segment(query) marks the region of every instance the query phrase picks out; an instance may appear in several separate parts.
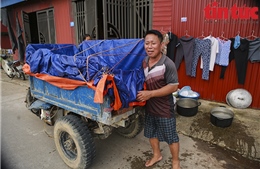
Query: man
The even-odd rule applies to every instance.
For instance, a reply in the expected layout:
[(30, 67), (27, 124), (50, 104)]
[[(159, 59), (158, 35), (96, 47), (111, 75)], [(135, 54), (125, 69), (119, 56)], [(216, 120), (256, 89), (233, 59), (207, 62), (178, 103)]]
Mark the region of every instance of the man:
[(179, 138), (176, 129), (176, 122), (174, 114), (174, 103), (172, 93), (178, 89), (178, 77), (176, 68), (174, 62), (161, 52), (163, 45), (163, 37), (161, 33), (156, 30), (149, 30), (145, 35), (145, 43), (144, 45), (147, 55), (143, 62), (143, 65), (146, 81), (147, 90), (139, 91), (137, 95), (137, 101), (146, 101), (146, 106), (144, 135), (148, 138), (152, 148), (153, 152), (153, 157), (145, 163), (145, 167), (149, 167), (162, 160), (162, 156), (160, 150), (160, 142), (164, 141), (168, 143), (172, 157), (172, 169), (180, 169), (179, 154)]
[(83, 37), (82, 41), (83, 39), (83, 41), (86, 40), (91, 40), (91, 38), (90, 34), (84, 34)]

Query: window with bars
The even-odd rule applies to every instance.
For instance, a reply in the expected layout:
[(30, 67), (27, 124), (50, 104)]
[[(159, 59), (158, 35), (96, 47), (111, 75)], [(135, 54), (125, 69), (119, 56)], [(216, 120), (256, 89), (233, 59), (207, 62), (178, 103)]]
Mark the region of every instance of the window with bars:
[(93, 39), (102, 39), (125, 38), (142, 38), (147, 30), (151, 28), (152, 12), (152, 4), (153, 4), (151, 0), (98, 0), (94, 1), (88, 0), (76, 0), (73, 1), (76, 31), (77, 38), (79, 43), (81, 42), (83, 34), (87, 33), (91, 34)]
[(38, 32), (39, 39), (39, 43), (52, 43), (52, 44), (56, 43), (56, 41), (55, 37), (56, 37), (55, 33), (54, 16), (54, 10), (52, 9), (48, 9), (46, 10), (38, 11), (36, 14), (37, 18)]

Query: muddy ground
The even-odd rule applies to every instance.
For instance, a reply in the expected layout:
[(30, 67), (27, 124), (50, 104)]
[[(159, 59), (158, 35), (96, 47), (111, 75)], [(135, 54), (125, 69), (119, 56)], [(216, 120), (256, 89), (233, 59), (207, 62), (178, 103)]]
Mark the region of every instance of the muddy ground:
[(201, 148), (201, 150), (211, 154), (219, 161), (225, 161), (225, 163), (223, 163), (223, 167), (227, 169), (259, 169), (260, 167), (260, 163), (259, 161), (251, 160), (245, 157), (238, 153), (225, 148), (210, 144), (205, 144), (205, 142), (201, 141), (197, 141), (197, 145), (200, 150)]
[[(209, 162), (203, 161), (200, 163), (195, 163), (193, 167), (195, 169), (203, 168), (214, 169), (259, 169), (260, 167), (260, 163), (259, 161), (251, 160), (242, 156), (242, 155), (236, 152), (214, 145), (208, 143), (200, 140), (198, 139), (193, 139), (196, 143), (196, 148), (203, 152), (203, 153), (208, 154), (210, 155), (209, 159), (204, 159), (208, 161)], [(180, 157), (181, 165), (182, 169), (191, 169), (191, 168), (190, 164), (185, 165), (190, 161), (194, 161), (194, 156), (195, 156), (194, 152), (182, 152), (184, 153), (180, 153)], [(126, 160), (131, 163), (131, 168), (129, 169), (145, 169), (144, 165), (145, 161), (143, 158), (136, 156), (131, 156), (124, 160)], [(151, 167), (148, 167), (148, 169), (170, 169), (171, 167), (171, 160), (169, 156), (168, 159), (167, 159), (162, 162), (158, 163)], [(145, 159), (149, 159), (152, 155), (151, 151), (145, 151), (147, 152), (143, 152), (143, 155), (147, 158)], [(214, 163), (219, 163), (221, 167), (220, 168), (216, 168)], [(197, 156), (201, 156), (200, 152), (199, 151), (196, 155)], [(122, 168), (117, 168), (120, 169)]]
[[(223, 165), (223, 167), (229, 169), (233, 168), (240, 169), (256, 169), (260, 168), (260, 160), (259, 156), (260, 144), (259, 122), (260, 118), (260, 110), (252, 109), (237, 109), (230, 107), (224, 103), (212, 102), (200, 99), (201, 105), (198, 109), (198, 113), (192, 117), (188, 117), (180, 116), (176, 111), (177, 127), (179, 132), (196, 140), (198, 148), (204, 151), (213, 155), (220, 162), (227, 161)], [(223, 128), (214, 126), (210, 121), (210, 113), (213, 107), (223, 106), (230, 110), (234, 112), (234, 117), (231, 126)]]
[[(260, 127), (259, 125), (260, 115), (260, 110), (250, 109), (233, 109), (222, 103), (216, 103), (203, 100), (199, 100), (201, 103), (198, 112), (195, 116), (190, 117), (186, 117), (176, 114), (177, 124), (177, 129), (179, 132), (189, 136), (193, 138), (198, 138), (205, 141), (233, 150), (242, 154), (246, 157), (253, 159), (260, 160), (260, 135), (259, 131)], [(210, 112), (212, 108), (219, 106), (226, 106), (226, 108), (234, 112), (234, 117), (231, 126), (223, 128), (214, 126), (210, 121)]]

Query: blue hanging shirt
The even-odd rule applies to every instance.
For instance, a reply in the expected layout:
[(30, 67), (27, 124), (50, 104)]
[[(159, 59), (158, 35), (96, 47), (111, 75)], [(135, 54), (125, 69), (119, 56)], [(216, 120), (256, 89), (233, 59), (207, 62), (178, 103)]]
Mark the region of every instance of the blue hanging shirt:
[(234, 48), (237, 49), (240, 45), (240, 36), (238, 34), (235, 38), (234, 44)]

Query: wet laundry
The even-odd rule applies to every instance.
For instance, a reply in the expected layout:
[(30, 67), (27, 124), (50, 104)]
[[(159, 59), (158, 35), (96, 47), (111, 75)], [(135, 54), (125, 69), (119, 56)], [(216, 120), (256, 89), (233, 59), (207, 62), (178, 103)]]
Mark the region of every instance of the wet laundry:
[(196, 38), (195, 40), (194, 51), (192, 63), (191, 75), (192, 77), (196, 77), (196, 69), (199, 58), (201, 56), (203, 62), (203, 66), (202, 79), (207, 80), (209, 79), (209, 70), (210, 64), (211, 46), (211, 40), (209, 39), (203, 39), (203, 40)]
[[(215, 63), (217, 53), (219, 53), (219, 45), (218, 40), (214, 37), (210, 35), (210, 36), (205, 37), (204, 39), (210, 39), (211, 41), (211, 50), (210, 61), (210, 65), (209, 70), (212, 71), (213, 71)], [(201, 69), (203, 69), (203, 60), (201, 60), (201, 64), (200, 65)]]
[(169, 32), (168, 31), (169, 41), (169, 42), (167, 46), (167, 55), (173, 62), (175, 59), (175, 55), (176, 47), (178, 43), (178, 39), (177, 35), (173, 34), (175, 33)]
[(225, 41), (227, 40), (223, 40), (219, 38), (217, 38), (219, 45), (219, 53), (217, 53), (215, 63), (222, 66), (228, 66), (229, 62), (229, 56), (231, 44), (231, 41), (229, 40)]
[[(248, 62), (249, 46), (249, 41), (246, 39), (240, 39), (240, 44), (238, 48), (236, 50), (234, 47), (235, 39), (233, 38), (231, 38), (231, 50), (229, 56), (229, 62), (231, 62), (234, 58), (235, 62), (237, 75), (238, 79), (238, 83), (240, 84), (244, 84), (246, 76), (247, 66)], [(225, 66), (223, 66), (221, 72), (220, 78), (224, 78), (224, 75), (227, 67)]]
[(175, 61), (176, 69), (178, 69), (184, 57), (186, 69), (186, 75), (191, 75), (192, 64), (193, 56), (193, 52), (195, 39), (192, 36), (188, 37), (184, 36), (179, 39), (179, 45), (177, 47), (176, 56)]
[(248, 58), (252, 63), (256, 62), (260, 62), (260, 38), (257, 38), (253, 40), (249, 40), (249, 49)]

